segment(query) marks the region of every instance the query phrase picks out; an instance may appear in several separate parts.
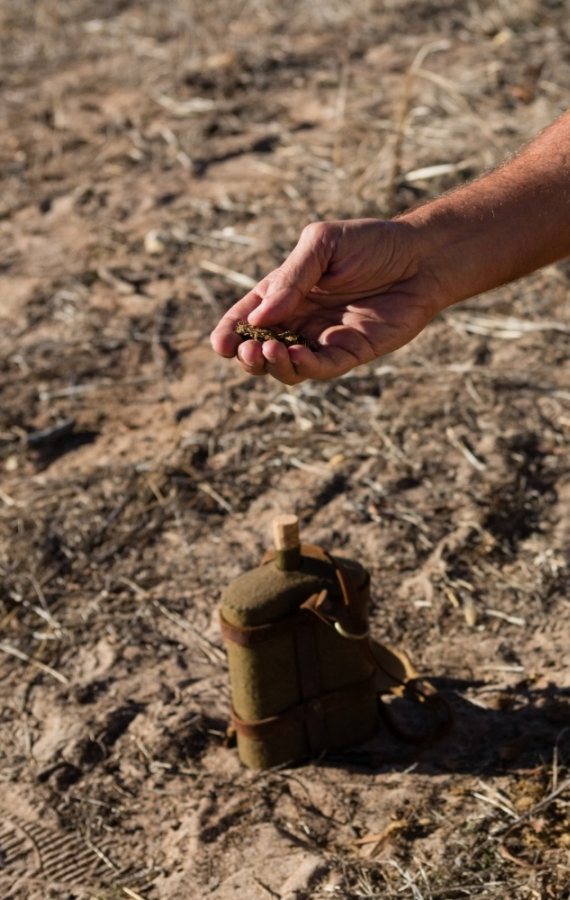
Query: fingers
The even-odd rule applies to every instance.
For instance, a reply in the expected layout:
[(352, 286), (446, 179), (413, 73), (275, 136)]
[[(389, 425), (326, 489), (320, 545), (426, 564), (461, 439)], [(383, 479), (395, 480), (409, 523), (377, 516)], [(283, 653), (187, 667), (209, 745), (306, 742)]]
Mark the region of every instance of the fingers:
[(314, 352), (305, 346), (295, 345), (288, 350), (290, 363), (298, 381), (286, 383), (298, 383), (307, 379), (320, 380), (325, 380), (343, 375), (363, 361), (344, 348), (333, 346), (323, 346), (321, 350)]
[(304, 229), (297, 245), (283, 264), (259, 284), (257, 289), (262, 299), (250, 315), (249, 320), (253, 325), (269, 325), (285, 321), (294, 314), (298, 303), (317, 285), (326, 269), (335, 249), (338, 227), (337, 223), (314, 223)]
[(269, 341), (262, 344), (262, 349), (265, 362), (265, 369), (267, 373), (277, 380), (288, 385), (295, 385), (306, 379), (298, 373), (293, 362), (293, 355), (290, 350), (285, 345), (278, 341)]
[(288, 348), (281, 342), (274, 340), (261, 343), (251, 339), (240, 344), (237, 351), (238, 362), (242, 369), (252, 376), (259, 377), (269, 375), (284, 384), (295, 385), (309, 379), (324, 380), (339, 376), (347, 372), (362, 361), (351, 352), (341, 347), (327, 346), (316, 352), (298, 344)]
[(235, 328), (238, 322), (242, 320), (246, 323), (252, 310), (262, 302), (256, 288), (232, 306), (218, 323), (210, 336), (210, 341), (214, 350), (222, 356), (235, 356), (242, 341), (235, 332)]
[(267, 374), (265, 367), (265, 359), (262, 350), (262, 344), (253, 340), (241, 342), (237, 350), (237, 359), (242, 369), (251, 375), (258, 376), (263, 376)]
[(297, 245), (282, 266), (272, 272), (225, 314), (211, 336), (212, 348), (222, 356), (231, 357), (236, 355), (241, 340), (233, 331), (238, 321), (245, 320), (254, 325), (270, 325), (285, 321), (293, 315), (299, 302), (318, 284), (334, 253), (339, 233), (339, 223), (314, 223), (305, 228)]
[(272, 375), (276, 380), (289, 385), (296, 384), (304, 380), (304, 377), (298, 375), (292, 362), (287, 347), (278, 341), (274, 340), (261, 343), (254, 341), (246, 341), (239, 346), (237, 354), (239, 364), (249, 375), (258, 376)]
[[(237, 353), (238, 361), (242, 369), (252, 376), (262, 376), (269, 375), (284, 384), (291, 385), (300, 383), (312, 376), (306, 372), (314, 368), (311, 358), (314, 358), (315, 354), (307, 348), (296, 346), (288, 349), (282, 342), (272, 340), (261, 343), (254, 341), (246, 341), (239, 346)], [(306, 351), (297, 359), (296, 350)]]

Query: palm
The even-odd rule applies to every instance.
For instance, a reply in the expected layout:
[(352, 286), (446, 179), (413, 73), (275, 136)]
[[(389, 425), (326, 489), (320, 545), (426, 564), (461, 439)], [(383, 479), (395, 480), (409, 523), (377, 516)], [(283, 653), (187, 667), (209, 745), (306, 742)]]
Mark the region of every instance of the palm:
[(313, 291), (299, 302), (295, 311), (286, 321), (278, 324), (316, 340), (327, 346), (342, 348), (357, 355), (361, 363), (393, 351), (409, 341), (425, 326), (431, 317), (429, 305), (416, 297), (411, 285), (393, 285), (386, 293), (375, 293), (365, 298), (357, 300), (341, 292), (319, 293)]

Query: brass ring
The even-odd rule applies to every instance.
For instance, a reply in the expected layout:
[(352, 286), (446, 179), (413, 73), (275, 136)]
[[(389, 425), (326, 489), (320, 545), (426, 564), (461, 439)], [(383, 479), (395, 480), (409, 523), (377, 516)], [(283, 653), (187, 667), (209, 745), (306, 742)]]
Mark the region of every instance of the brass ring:
[(343, 637), (347, 639), (354, 640), (361, 640), (368, 637), (370, 633), (370, 630), (369, 626), (364, 633), (360, 634), (354, 634), (346, 631), (341, 625), (338, 621), (334, 623), (335, 630)]

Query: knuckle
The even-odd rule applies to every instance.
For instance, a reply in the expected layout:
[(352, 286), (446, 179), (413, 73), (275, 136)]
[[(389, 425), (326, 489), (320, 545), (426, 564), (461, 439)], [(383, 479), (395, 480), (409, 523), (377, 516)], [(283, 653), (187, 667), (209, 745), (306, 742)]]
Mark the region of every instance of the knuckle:
[(239, 364), (243, 370), (247, 372), (250, 375), (257, 376), (261, 376), (267, 374), (263, 366), (261, 366), (257, 363), (252, 363), (239, 359)]
[(304, 245), (305, 249), (316, 254), (321, 261), (321, 264), (325, 264), (334, 254), (339, 238), (339, 232), (338, 223), (332, 222), (314, 222), (304, 227), (300, 243)]
[(326, 236), (330, 227), (329, 223), (325, 222), (314, 222), (305, 226), (302, 233), (302, 236), (316, 242), (323, 240)]

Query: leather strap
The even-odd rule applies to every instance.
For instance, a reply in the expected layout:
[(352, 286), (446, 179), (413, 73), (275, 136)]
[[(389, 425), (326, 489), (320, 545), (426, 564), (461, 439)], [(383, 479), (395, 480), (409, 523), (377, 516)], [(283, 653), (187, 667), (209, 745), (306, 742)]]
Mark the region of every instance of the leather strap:
[(307, 703), (305, 720), (310, 749), (315, 752), (327, 746), (329, 742), (329, 732), (323, 706), (321, 701), (323, 693), (315, 629), (316, 623), (315, 617), (305, 610), (300, 610), (299, 618), (299, 624), (295, 632), (296, 654), (301, 694), (303, 701), (316, 701)]
[[(307, 700), (275, 716), (255, 721), (246, 721), (242, 719), (232, 710), (231, 719), (237, 733), (254, 740), (262, 741), (277, 736), (285, 730), (298, 726), (300, 722), (305, 722), (317, 712), (323, 715), (354, 702), (366, 695), (375, 693), (374, 673), (368, 679), (338, 690), (326, 693), (316, 698)], [(327, 748), (327, 742), (320, 743), (311, 741), (311, 750), (317, 753)]]
[[(316, 619), (308, 610), (300, 609), (298, 613), (277, 622), (262, 626), (244, 627), (230, 625), (219, 612), (222, 635), (227, 640), (245, 647), (253, 647), (261, 643), (288, 633), (294, 634), (297, 668), (302, 701), (314, 700), (322, 696), (322, 686), (315, 631)], [(327, 746), (329, 737), (327, 723), (323, 707), (320, 701), (306, 704), (305, 713), (305, 722), (311, 751), (316, 751)]]
[(298, 613), (275, 622), (259, 626), (244, 627), (232, 625), (225, 620), (220, 609), (219, 614), (221, 633), (225, 640), (238, 644), (244, 647), (250, 647), (293, 631), (298, 627)]
[[(347, 567), (320, 547), (310, 544), (301, 544), (301, 555), (329, 564), (334, 570), (341, 590), (341, 598), (334, 598), (325, 590), (311, 596), (301, 605), (301, 609), (308, 609), (327, 624), (334, 625), (343, 637), (361, 639), (368, 635), (367, 609), (369, 586), (369, 578), (361, 589), (357, 588)], [(244, 627), (232, 625), (225, 620), (220, 611), (220, 626), (224, 638), (245, 647), (254, 646), (266, 640), (270, 640), (290, 631), (294, 631), (298, 628), (297, 614), (265, 625)], [(275, 550), (271, 549), (264, 555), (261, 565), (267, 564), (275, 559)]]
[(370, 639), (361, 644), (364, 653), (375, 668), (390, 678), (416, 700), (424, 704), (430, 712), (432, 720), (432, 726), (427, 732), (420, 734), (413, 734), (403, 731), (395, 722), (389, 712), (388, 708), (379, 695), (378, 700), (379, 713), (384, 723), (395, 736), (403, 742), (420, 748), (424, 750), (445, 735), (451, 728), (455, 719), (452, 708), (446, 698), (437, 692), (430, 683), (416, 678), (405, 681), (399, 678), (394, 674), (387, 671), (377, 658)]
[[(301, 544), (301, 555), (327, 563), (333, 568), (341, 589), (341, 598), (335, 598), (328, 595), (317, 600), (315, 595), (303, 604), (303, 608), (307, 608), (336, 628), (343, 637), (360, 639), (368, 635), (367, 607), (369, 587), (369, 577), (366, 583), (361, 589), (357, 589), (350, 571), (342, 562), (328, 553), (319, 546), (311, 544)], [(271, 549), (266, 552), (262, 560), (262, 565), (266, 564), (275, 559), (275, 550)]]

